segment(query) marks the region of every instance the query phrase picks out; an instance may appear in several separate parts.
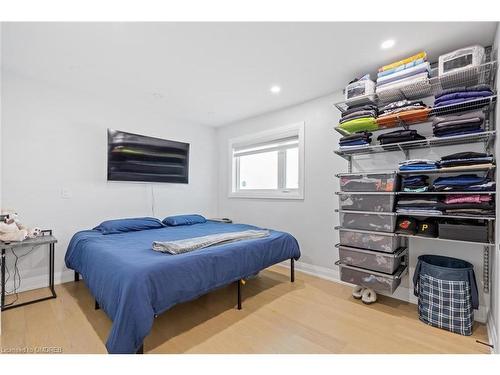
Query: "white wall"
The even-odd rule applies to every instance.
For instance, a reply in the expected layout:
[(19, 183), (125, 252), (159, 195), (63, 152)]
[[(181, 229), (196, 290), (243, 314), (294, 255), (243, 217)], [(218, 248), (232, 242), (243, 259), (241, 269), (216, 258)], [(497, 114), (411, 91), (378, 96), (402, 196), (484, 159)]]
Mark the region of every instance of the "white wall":
[[(342, 99), (342, 95), (338, 93), (296, 106), (239, 122), (217, 129), (217, 136), (219, 159), (219, 215), (232, 218), (236, 221), (287, 231), (294, 235), (300, 243), (302, 255), (296, 268), (324, 277), (335, 280), (339, 279), (338, 267), (333, 264), (338, 258), (338, 252), (334, 245), (338, 240), (338, 232), (333, 228), (339, 224), (338, 214), (334, 212), (338, 205), (338, 199), (333, 193), (339, 190), (338, 180), (334, 175), (340, 172), (347, 172), (347, 162), (332, 152), (337, 148), (340, 135), (333, 130), (339, 119), (339, 113), (332, 104)], [(305, 199), (301, 201), (246, 199), (228, 198), (229, 165), (228, 160), (228, 141), (232, 138), (305, 120)], [(412, 239), (409, 244), (410, 252), (410, 273), (411, 277), (419, 255), (426, 254), (440, 254), (464, 259), (474, 264), (480, 290), (480, 308), (476, 315), (477, 320), (485, 322), (489, 304), (489, 295), (482, 293), (482, 266), (483, 248), (480, 246), (422, 239)], [(393, 170), (397, 168), (397, 163), (403, 157), (401, 153), (395, 152), (356, 158), (353, 165), (355, 170)], [(443, 147), (434, 149), (414, 150), (410, 157), (421, 157), (439, 160), (441, 156), (458, 151), (456, 147)], [(407, 276), (393, 296), (407, 301), (416, 302), (409, 279)], [(421, 135), (431, 136), (431, 124), (419, 127)], [(481, 151), (481, 145), (471, 145), (469, 149)]]
[[(333, 211), (335, 207), (335, 197), (333, 193), (338, 189), (338, 179), (334, 178), (335, 173), (346, 170), (347, 164), (344, 160), (334, 156), (333, 150), (340, 136), (333, 131), (333, 124), (338, 123), (339, 114), (331, 104), (341, 99), (341, 93), (332, 95), (290, 108), (253, 118), (223, 127), (217, 130), (217, 138), (219, 157), (219, 215), (229, 217), (238, 222), (243, 222), (290, 232), (295, 236), (301, 245), (302, 256), (297, 267), (307, 265), (326, 275), (335, 270), (333, 263), (336, 259), (333, 245), (336, 240), (336, 233), (333, 229), (333, 225), (338, 225)], [(228, 198), (229, 163), (228, 158), (228, 141), (232, 138), (268, 129), (284, 126), (305, 121), (305, 200), (275, 200)]]
[[(66, 271), (63, 258), (70, 238), (76, 231), (91, 228), (105, 219), (152, 215), (161, 218), (172, 214), (197, 212), (209, 216), (216, 214), (216, 167), (215, 132), (212, 128), (183, 123), (155, 113), (154, 106), (132, 101), (124, 102), (111, 95), (94, 95), (72, 91), (67, 88), (21, 76), (4, 69), (2, 84), (3, 88), (2, 186), (3, 192), (3, 207), (15, 209), (26, 224), (54, 230), (54, 235), (60, 240), (56, 247), (56, 281), (71, 279), (71, 273)], [(110, 182), (106, 180), (107, 160), (107, 128), (111, 128), (191, 143), (189, 184), (157, 184)], [(22, 259), (23, 289), (40, 286), (46, 283), (46, 269), (47, 259), (42, 250)], [(66, 189), (71, 193), (71, 199), (62, 199), (61, 190)], [(151, 188), (154, 189), (156, 206), (153, 214)]]

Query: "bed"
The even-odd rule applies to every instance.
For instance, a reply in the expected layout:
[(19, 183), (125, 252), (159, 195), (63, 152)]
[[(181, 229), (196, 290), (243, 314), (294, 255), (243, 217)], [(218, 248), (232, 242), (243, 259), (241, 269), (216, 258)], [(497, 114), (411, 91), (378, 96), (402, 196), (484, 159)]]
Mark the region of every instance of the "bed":
[(70, 242), (65, 259), (67, 267), (75, 271), (75, 281), (79, 280), (80, 274), (96, 301), (96, 305), (104, 310), (113, 322), (106, 344), (109, 353), (140, 353), (143, 349), (143, 341), (150, 331), (155, 317), (177, 304), (191, 300), (216, 289), (234, 282), (238, 283), (238, 303), (241, 308), (240, 281), (253, 275), (270, 266), (291, 259), (293, 282), (293, 261), (299, 259), (300, 255), (299, 245), (294, 237), (287, 233), (271, 230), (268, 237), (222, 244), (177, 255), (173, 255), (152, 251), (152, 241), (173, 241), (204, 236), (214, 234), (259, 229), (253, 226), (242, 224), (231, 224), (209, 221), (204, 223), (133, 231), (105, 235), (97, 230), (87, 230), (76, 233)]

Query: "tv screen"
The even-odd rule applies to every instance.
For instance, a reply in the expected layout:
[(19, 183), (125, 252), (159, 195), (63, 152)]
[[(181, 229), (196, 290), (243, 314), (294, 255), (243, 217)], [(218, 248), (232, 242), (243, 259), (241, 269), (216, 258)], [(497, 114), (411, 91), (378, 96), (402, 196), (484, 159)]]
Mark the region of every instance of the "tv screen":
[(113, 181), (131, 181), (154, 182), (188, 183), (189, 159), (189, 144), (187, 143), (173, 141), (108, 129), (108, 180)]

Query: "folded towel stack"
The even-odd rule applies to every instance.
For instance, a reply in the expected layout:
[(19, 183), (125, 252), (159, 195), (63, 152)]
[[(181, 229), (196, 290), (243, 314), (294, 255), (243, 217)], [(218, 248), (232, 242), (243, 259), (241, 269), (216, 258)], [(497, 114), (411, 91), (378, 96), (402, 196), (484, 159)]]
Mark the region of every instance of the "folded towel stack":
[(485, 118), (483, 112), (479, 111), (475, 111), (457, 115), (443, 116), (434, 118), (432, 123), (433, 129), (433, 134), (437, 137), (445, 137), (483, 132), (484, 131), (482, 127)]
[(441, 158), (438, 165), (442, 168), (461, 168), (466, 167), (472, 169), (477, 168), (475, 167), (493, 166), (493, 156), (485, 153), (471, 152), (463, 152), (451, 154)]
[(367, 146), (371, 143), (371, 139), (372, 133), (364, 131), (360, 131), (350, 135), (342, 137), (339, 142), (340, 148), (341, 149), (352, 147)]
[(401, 183), (402, 190), (405, 192), (425, 192), (429, 190), (429, 184), (427, 181), (429, 177), (425, 175), (415, 175), (413, 176), (403, 177)]
[(350, 133), (353, 133), (361, 131), (369, 131), (374, 130), (379, 128), (375, 120), (378, 114), (378, 110), (376, 106), (368, 104), (350, 108), (342, 113), (342, 116), (339, 122), (339, 127), (344, 130)]
[(404, 171), (427, 170), (433, 170), (438, 169), (439, 166), (437, 161), (433, 160), (425, 159), (409, 159), (411, 160), (406, 160), (399, 162), (399, 170)]
[(380, 144), (384, 145), (402, 142), (421, 140), (423, 140), (426, 138), (418, 134), (416, 130), (398, 130), (391, 132), (382, 134), (377, 137), (377, 139), (380, 143)]
[(486, 85), (477, 85), (479, 86), (465, 87), (459, 87), (443, 91), (435, 96), (434, 107), (438, 107), (462, 103), (468, 101), (480, 99), (486, 97), (493, 95), (493, 91), (492, 91), (490, 86)]
[(404, 59), (382, 67), (379, 70), (377, 77), (376, 93), (378, 93), (386, 90), (395, 89), (410, 84), (428, 80), (430, 72), (430, 65), (426, 60), (427, 56), (425, 52), (422, 52)]
[(379, 109), (379, 115), (376, 121), (379, 126), (394, 126), (400, 121), (407, 123), (422, 122), (427, 120), (430, 109), (421, 101), (410, 101), (405, 99), (403, 100), (391, 103)]
[(493, 191), (495, 188), (495, 182), (491, 180), (488, 176), (481, 177), (474, 174), (468, 174), (466, 175), (450, 176), (444, 177), (440, 177), (435, 180), (433, 184), (433, 190), (438, 191)]

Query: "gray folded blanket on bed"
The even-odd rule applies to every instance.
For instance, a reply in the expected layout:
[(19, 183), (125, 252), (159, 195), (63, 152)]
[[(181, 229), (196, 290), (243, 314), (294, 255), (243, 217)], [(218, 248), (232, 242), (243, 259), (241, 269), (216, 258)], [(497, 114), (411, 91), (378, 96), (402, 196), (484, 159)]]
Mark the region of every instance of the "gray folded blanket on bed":
[(154, 241), (152, 246), (153, 250), (170, 254), (175, 255), (184, 253), (199, 249), (231, 242), (242, 241), (240, 240), (256, 239), (266, 237), (270, 235), (269, 230), (247, 230), (238, 232), (222, 233), (174, 241), (167, 241), (163, 242), (159, 241)]

